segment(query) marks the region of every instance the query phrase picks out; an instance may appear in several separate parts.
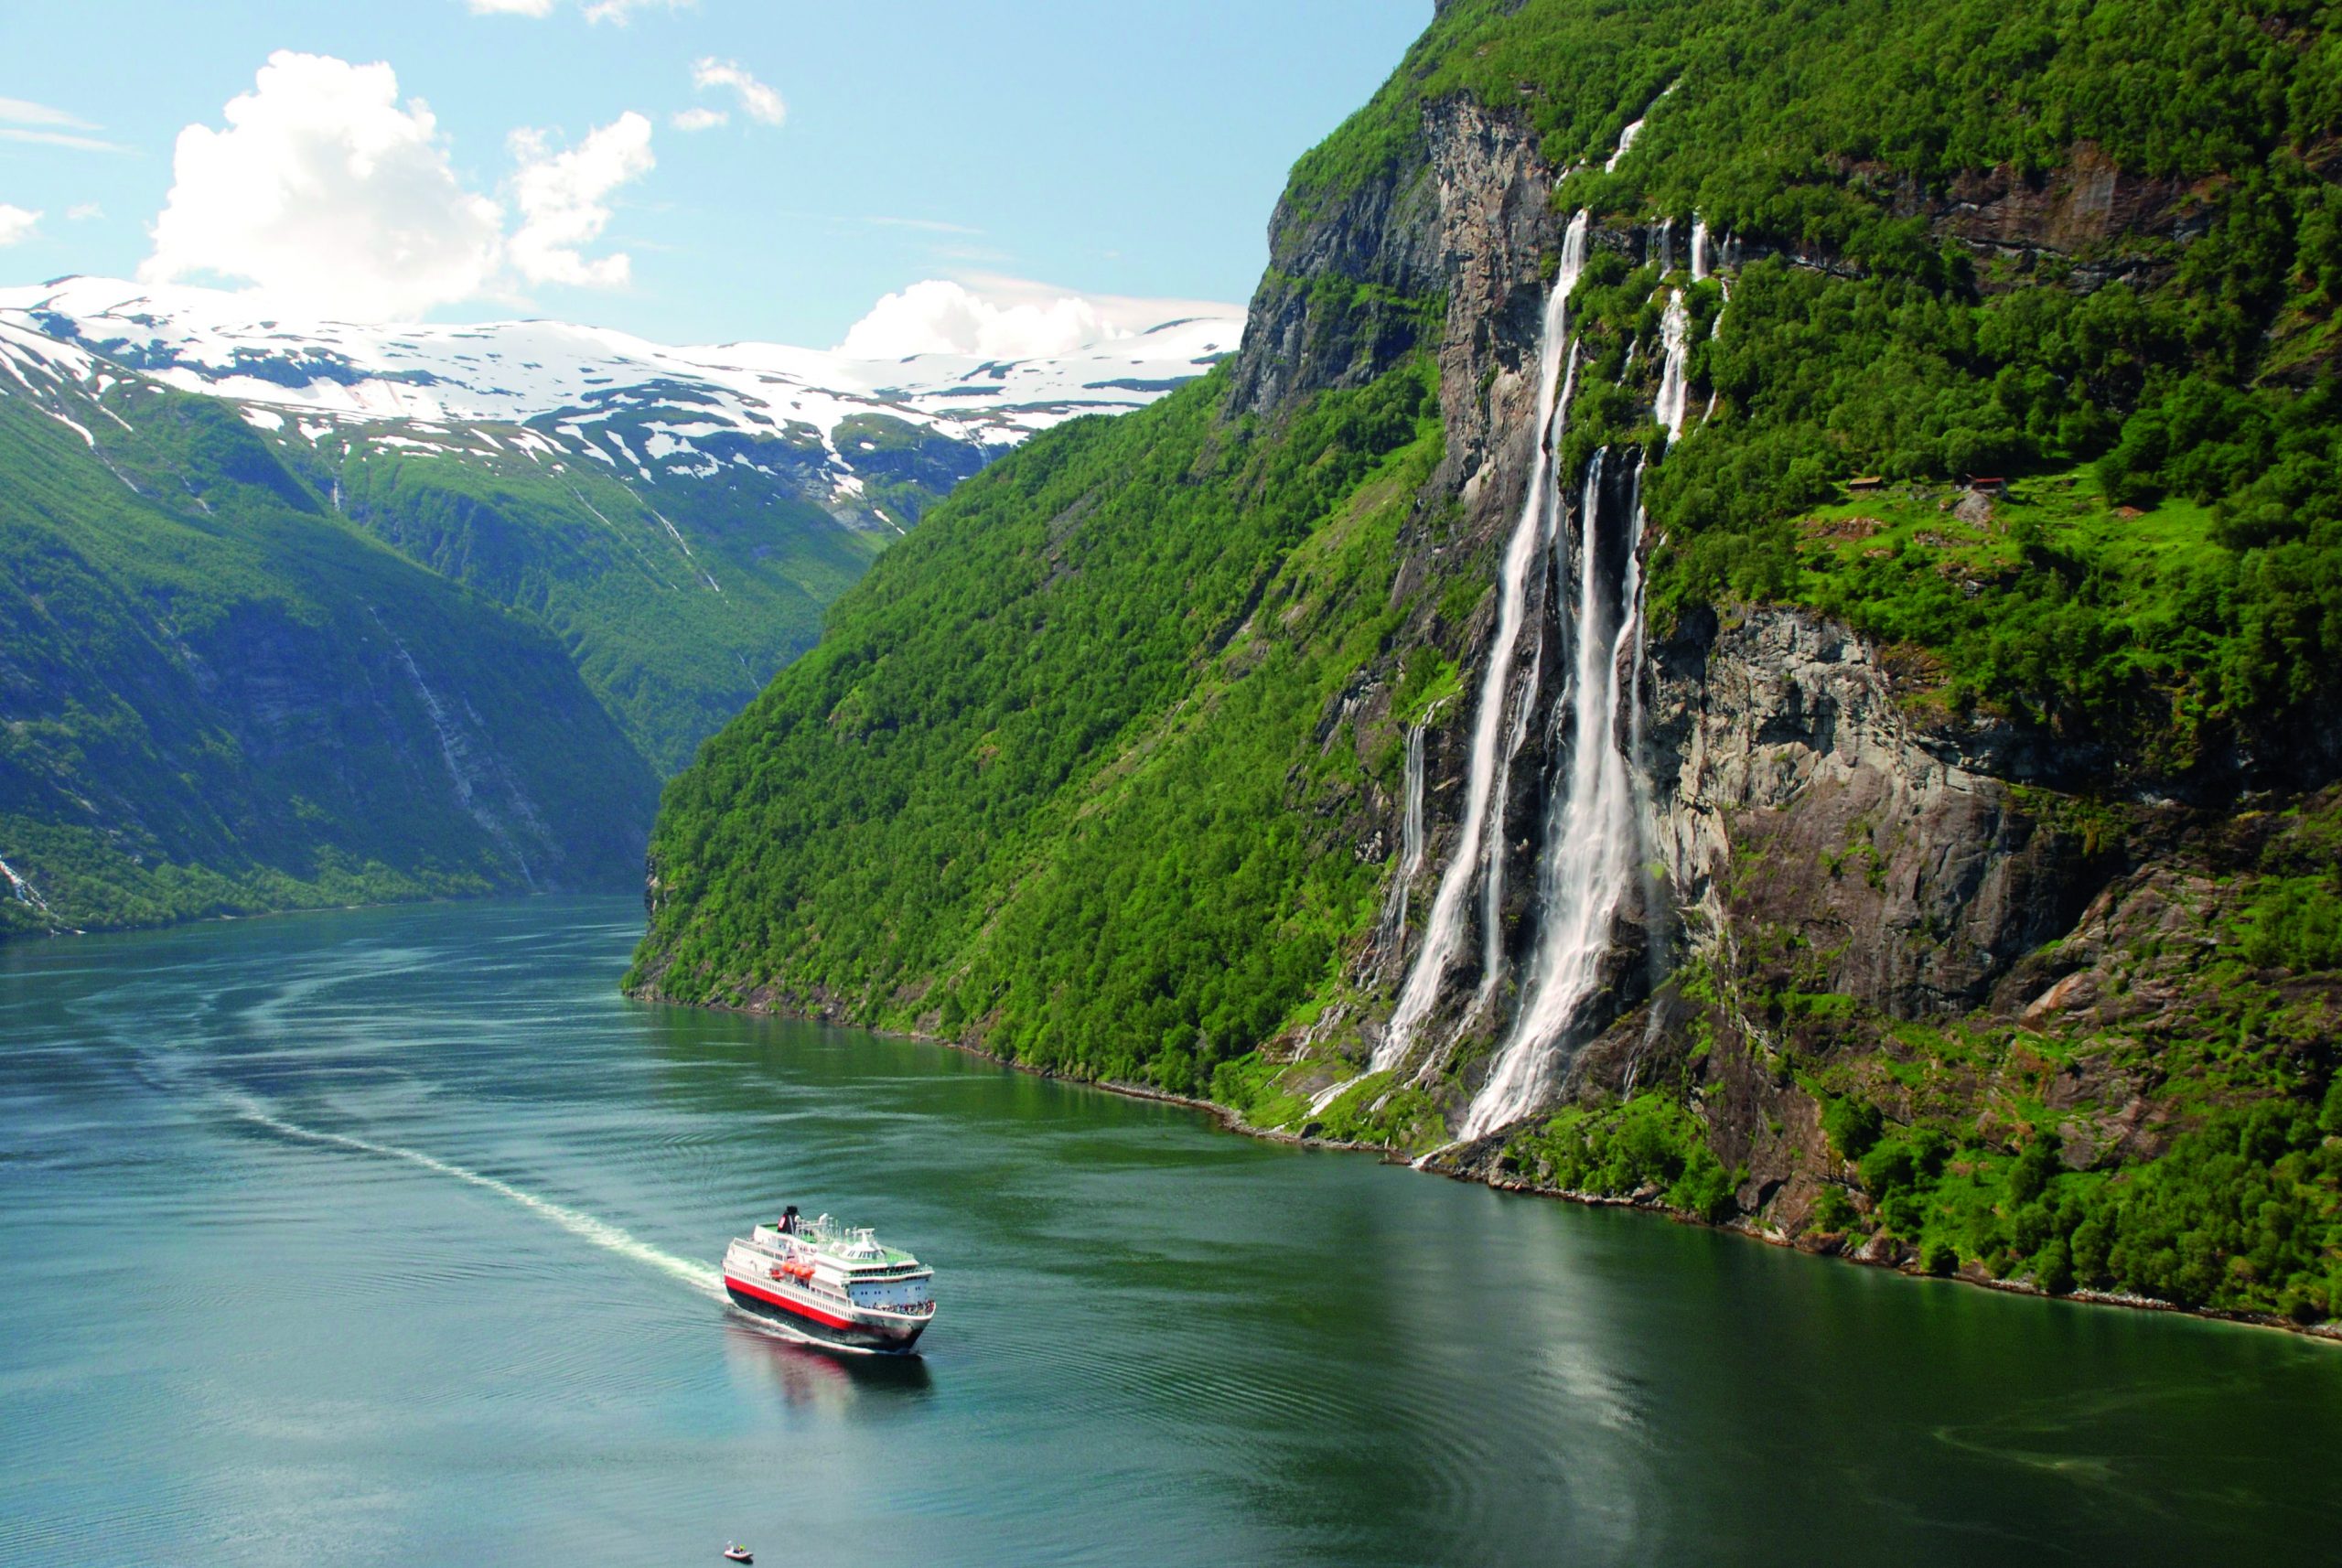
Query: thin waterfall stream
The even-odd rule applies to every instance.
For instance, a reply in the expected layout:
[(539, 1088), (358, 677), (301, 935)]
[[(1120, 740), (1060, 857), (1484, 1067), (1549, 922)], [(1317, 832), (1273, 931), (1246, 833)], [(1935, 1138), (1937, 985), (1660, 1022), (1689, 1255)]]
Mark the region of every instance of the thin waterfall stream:
[(1389, 1026), (1371, 1059), (1371, 1070), (1386, 1070), (1402, 1062), (1436, 1003), (1444, 982), (1463, 944), (1468, 899), (1478, 870), (1506, 735), (1507, 692), (1525, 615), (1528, 585), (1539, 558), (1548, 508), (1559, 503), (1554, 479), (1563, 371), (1569, 344), (1567, 302), (1584, 268), (1591, 215), (1582, 209), (1566, 230), (1558, 269), (1541, 318), (1535, 449), (1530, 478), (1503, 562), (1497, 621), (1478, 698), (1458, 838), (1435, 894), (1422, 948), (1407, 975)]
[(1387, 895), (1379, 940), (1385, 952), (1395, 953), (1403, 949), (1408, 928), (1409, 894), (1413, 878), (1421, 869), (1423, 849), (1423, 806), (1425, 740), (1429, 724), (1428, 715), (1407, 730), (1402, 802), (1401, 843), (1397, 866)]
[(1653, 410), (1656, 422), (1667, 429), (1670, 447), (1681, 438), (1686, 415), (1687, 385), (1686, 377), (1691, 321), (1681, 289), (1672, 290), (1662, 317), (1663, 371)]
[[(1485, 1084), (1466, 1112), (1461, 1133), (1468, 1141), (1528, 1115), (1551, 1089), (1588, 1000), (1598, 991), (1619, 914), (1635, 891), (1647, 804), (1639, 783), (1642, 500), (1643, 460), (1638, 459), (1624, 509), (1622, 538), (1605, 532), (1605, 450), (1589, 466), (1581, 509), (1575, 661), (1568, 693), (1566, 768), (1549, 806), (1541, 878), (1539, 931), (1520, 1010)], [(1661, 325), (1664, 361), (1653, 413), (1672, 444), (1680, 438), (1686, 415), (1689, 317), (1682, 291), (1671, 290)]]
[(1632, 769), (1622, 736), (1632, 721), (1624, 709), (1633, 687), (1627, 668), (1637, 656), (1639, 639), (1639, 464), (1630, 484), (1618, 536), (1605, 533), (1606, 450), (1596, 454), (1586, 477), (1577, 556), (1576, 658), (1569, 692), (1567, 761), (1549, 804), (1545, 854), (1541, 872), (1539, 931), (1519, 1014), (1463, 1123), (1461, 1137), (1474, 1139), (1530, 1113), (1547, 1090), (1574, 1023), (1598, 985), (1617, 916), (1633, 886), (1639, 841)]

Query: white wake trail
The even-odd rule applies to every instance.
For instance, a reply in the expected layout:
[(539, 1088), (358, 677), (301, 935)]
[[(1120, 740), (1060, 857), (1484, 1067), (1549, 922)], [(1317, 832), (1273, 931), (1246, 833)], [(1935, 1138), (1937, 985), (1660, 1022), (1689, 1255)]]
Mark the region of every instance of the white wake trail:
[(240, 1117), (287, 1138), (396, 1161), (493, 1193), (546, 1219), (581, 1240), (664, 1273), (715, 1299), (725, 1299), (717, 1271), (651, 1246), (621, 1229), (586, 1213), (528, 1192), (501, 1180), (410, 1148), (305, 1127), (285, 1120), (241, 1097), (231, 1097)]

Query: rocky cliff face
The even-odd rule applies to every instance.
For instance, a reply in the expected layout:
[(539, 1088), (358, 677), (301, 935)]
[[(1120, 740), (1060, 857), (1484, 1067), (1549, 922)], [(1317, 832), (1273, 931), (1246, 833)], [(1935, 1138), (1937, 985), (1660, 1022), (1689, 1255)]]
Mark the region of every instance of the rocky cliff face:
[(1980, 1006), (2018, 958), (2068, 929), (2102, 875), (2079, 840), (2023, 809), (2010, 784), (1937, 755), (1904, 714), (1875, 650), (1839, 627), (1792, 610), (1756, 609), (1727, 629), (1704, 614), (1651, 651), (1647, 761), (1657, 852), (1695, 942), (1730, 943), (1736, 920), (1796, 931), (1813, 955), (1802, 971), (1816, 991), (1849, 996), (1901, 1018)]
[(1554, 177), (1526, 125), (1459, 98), (1427, 107), (1420, 148), (1386, 175), (1317, 204), (1285, 195), (1270, 223), (1271, 262), (1251, 306), (1229, 405), (1230, 413), (1273, 413), (1319, 390), (1364, 384), (1420, 347), (1434, 349), (1440, 360), (1451, 466), (1441, 481), (1448, 488), (1478, 478), (1473, 499), (1498, 476), (1488, 474), (1492, 432), (1509, 457), (1526, 454), (1523, 422), (1536, 389), (1523, 384), (1491, 387), (1496, 374), (1518, 379), (1534, 342), (1543, 290), (1540, 268), (1558, 247), (1563, 223), (1551, 204)]
[[(1799, 1052), (1876, 1052), (1890, 1044), (1891, 1020), (1943, 1023), (1989, 1004), (2026, 955), (2067, 934), (2114, 867), (2084, 833), (2061, 824), (2017, 786), (1940, 756), (1944, 738), (1927, 735), (1905, 714), (1876, 650), (1836, 625), (1794, 610), (1754, 609), (1727, 627), (1702, 614), (1650, 650), (1647, 748), (1653, 840), (1678, 924), (1671, 980), (1648, 1007), (1622, 1019), (1585, 1049), (1565, 1089), (1570, 1100), (1616, 1098), (1664, 1075), (1694, 1086), (1719, 1155), (1745, 1173), (1735, 1201), (1761, 1224), (1797, 1226), (1840, 1165), (1821, 1131), (1821, 1103), (1793, 1070)], [(1883, 1022), (1850, 1032), (1842, 1022), (1873, 1012)], [(1494, 1173), (1503, 1162), (1480, 1150), (1481, 1168)]]
[[(1735, 1186), (1737, 1222), (1787, 1235), (1812, 1232), (1825, 1190), (1865, 1198), (1822, 1120), (1834, 1099), (1859, 1095), (1901, 1122), (1944, 1115), (2010, 1147), (2050, 1112), (2070, 1166), (2159, 1154), (2218, 1074), (2165, 1047), (2233, 1014), (2211, 970), (2239, 907), (2229, 877), (2267, 860), (2271, 841), (2231, 826), (2233, 789), (2189, 805), (2145, 789), (2111, 804), (2089, 790), (2108, 762), (2097, 747), (1988, 715), (1952, 716), (1928, 702), (1928, 676), (1830, 620), (1787, 607), (1692, 613), (1641, 649), (1637, 738), (1652, 875), (1625, 905), (1583, 1035), (1546, 1103), (1598, 1110), (1660, 1084), (1688, 1104)], [(1440, 870), (1456, 853), (1475, 696), (1492, 646), (1496, 598), (1456, 585), (1490, 584), (1531, 468), (1537, 321), (1562, 235), (1552, 169), (1520, 124), (1467, 102), (1426, 106), (1422, 160), (1319, 212), (1280, 209), (1276, 266), (1261, 292), (1238, 381), (1238, 407), (1267, 413), (1316, 387), (1355, 383), (1420, 341), (1439, 354), (1447, 453), (1402, 542), (1391, 600), (1418, 602), (1385, 677), (1348, 693), (1320, 735), (1355, 725), (1362, 751), (1402, 745), (1406, 728), (1391, 697), (1409, 648), (1446, 650), (1458, 664), (1457, 692), (1424, 723), (1420, 855), (1351, 965), (1349, 988), (1276, 1050), (1312, 1110), (1289, 1124), (1327, 1136), (1436, 1144), (1484, 1083), (1541, 917), (1545, 802), (1574, 741), (1555, 717), (1587, 499), (1566, 477), (1551, 565), (1530, 584), (1509, 687), (1524, 709), (1493, 811), (1502, 984), (1488, 993), (1477, 933), (1445, 982), (1428, 1037), (1394, 1079), (1359, 1079), (1385, 1033)], [(1995, 174), (1916, 207), (1943, 239), (2023, 266), (2068, 265), (2083, 290), (2133, 277), (2146, 240), (2186, 243), (2197, 214), (2188, 193), (2114, 174), (2086, 146), (2068, 167), (2030, 182)], [(1508, 1182), (1545, 1180), (1512, 1127), (1433, 1156), (1444, 1167)], [(1346, 803), (1360, 854), (1402, 865), (1405, 790)], [(2266, 1044), (2276, 1053), (2311, 1049), (2300, 1020), (2326, 1015), (2294, 986)], [(1632, 450), (1615, 454), (1596, 504), (1614, 516), (1634, 507)], [(1666, 241), (1656, 229), (1612, 225), (1592, 240), (1637, 263)], [(1403, 332), (1387, 306), (1397, 294), (1444, 302), (1434, 337), (1420, 312)], [(1791, 264), (1834, 269), (1833, 258), (1790, 256)]]

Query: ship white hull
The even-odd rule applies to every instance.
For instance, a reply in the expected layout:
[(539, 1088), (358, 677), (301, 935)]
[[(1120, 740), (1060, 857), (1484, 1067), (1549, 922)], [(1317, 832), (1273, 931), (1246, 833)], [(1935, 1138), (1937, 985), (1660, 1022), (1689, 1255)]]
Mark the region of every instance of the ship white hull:
[(897, 1315), (865, 1313), (832, 1301), (812, 1299), (783, 1281), (746, 1281), (726, 1271), (725, 1282), (728, 1296), (736, 1307), (814, 1342), (858, 1351), (900, 1354), (911, 1351), (931, 1318), (905, 1318)]

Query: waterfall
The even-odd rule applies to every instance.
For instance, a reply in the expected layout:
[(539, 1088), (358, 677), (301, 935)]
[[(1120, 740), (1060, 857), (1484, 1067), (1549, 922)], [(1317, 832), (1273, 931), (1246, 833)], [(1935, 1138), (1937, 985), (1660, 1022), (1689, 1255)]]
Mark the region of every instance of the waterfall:
[(1654, 245), (1660, 274), (1662, 277), (1673, 270), (1673, 252), (1672, 218), (1662, 219), (1657, 231)]
[(1640, 467), (1634, 477), (1622, 530), (1606, 531), (1603, 478), (1606, 451), (1590, 466), (1582, 510), (1574, 665), (1569, 693), (1570, 744), (1567, 763), (1550, 800), (1541, 888), (1541, 928), (1520, 1011), (1488, 1079), (1466, 1113), (1460, 1136), (1474, 1139), (1526, 1116), (1544, 1096), (1585, 1003), (1597, 990), (1617, 917), (1633, 885), (1639, 858), (1632, 765), (1621, 732), (1632, 726), (1633, 670), (1640, 638)]
[(1614, 172), (1622, 159), (1627, 156), (1641, 133), (1650, 113), (1681, 84), (1680, 78), (1660, 91), (1641, 115), (1626, 125), (1613, 152), (1604, 165), (1605, 173)]
[[(1691, 274), (1693, 284), (1704, 281), (1713, 274), (1709, 253), (1709, 231), (1704, 221), (1695, 214), (1692, 229), (1691, 253)], [(1713, 390), (1703, 417), (1703, 424), (1714, 417), (1717, 406), (1718, 393)], [(1719, 334), (1724, 313), (1721, 307), (1711, 322), (1709, 336), (1712, 340)], [(1728, 305), (1729, 285), (1720, 278), (1719, 283)]]
[(1467, 899), (1480, 863), (1505, 729), (1507, 689), (1524, 617), (1528, 585), (1538, 556), (1548, 507), (1552, 506), (1562, 371), (1568, 344), (1567, 302), (1584, 268), (1591, 214), (1581, 209), (1566, 230), (1558, 270), (1542, 316), (1532, 468), (1503, 562), (1497, 621), (1479, 692), (1457, 841), (1440, 880), (1421, 948), (1406, 977), (1384, 1037), (1373, 1054), (1372, 1069), (1385, 1070), (1403, 1059), (1420, 1026), (1429, 1015), (1463, 940)]
[(1402, 801), (1402, 843), (1398, 865), (1388, 893), (1381, 925), (1380, 945), (1387, 953), (1402, 950), (1406, 936), (1410, 888), (1423, 859), (1423, 821), (1426, 721), (1413, 725), (1407, 733)]
[(28, 905), (46, 914), (50, 913), (48, 905), (31, 882), (14, 869), (4, 859), (0, 859), (0, 878), (5, 878), (9, 891), (18, 901)]
[(1654, 408), (1654, 420), (1667, 428), (1670, 448), (1681, 438), (1686, 413), (1685, 365), (1689, 343), (1689, 317), (1681, 290), (1672, 290), (1662, 319), (1663, 370)]
[(1502, 963), (1500, 918), (1503, 886), (1503, 865), (1506, 854), (1505, 807), (1509, 798), (1511, 769), (1529, 734), (1542, 672), (1543, 650), (1542, 634), (1533, 639), (1527, 673), (1515, 686), (1504, 754), (1493, 782), (1490, 829), (1484, 836), (1482, 847), (1482, 897), (1483, 972), (1477, 997), (1482, 1004), (1492, 995), (1499, 979)]
[[(1400, 879), (1402, 888), (1421, 868), (1423, 845), (1423, 804), (1426, 721), (1413, 727), (1407, 740), (1404, 780)], [(1400, 903), (1399, 933), (1403, 943), (1406, 919), (1406, 900), (1402, 897)]]
[[(1542, 690), (1544, 651), (1541, 623), (1529, 672), (1517, 690), (1502, 765), (1495, 780), (1491, 821), (1482, 846), (1482, 897), (1483, 971), (1473, 1005), (1476, 1010), (1488, 1004), (1503, 977), (1501, 914), (1507, 843), (1503, 830), (1504, 809), (1510, 797), (1510, 772), (1532, 726), (1538, 693)], [(1561, 512), (1558, 469), (1548, 467), (1539, 534), (1540, 557), (1552, 546)], [(1573, 346), (1558, 395), (1549, 462), (1557, 461), (1561, 435), (1575, 384), (1579, 356)]]
[(1638, 138), (1646, 123), (1644, 118), (1638, 118), (1625, 125), (1614, 152), (1606, 162), (1604, 167), (1606, 173), (1614, 171)]

